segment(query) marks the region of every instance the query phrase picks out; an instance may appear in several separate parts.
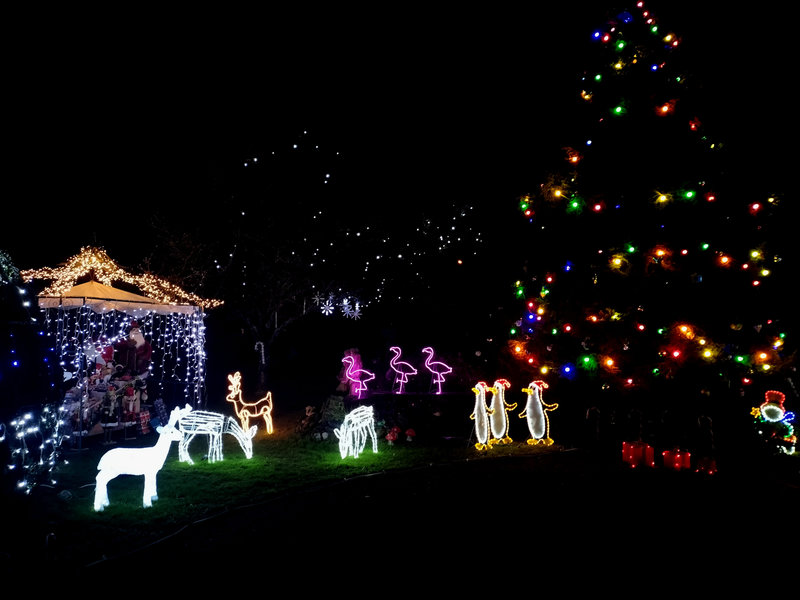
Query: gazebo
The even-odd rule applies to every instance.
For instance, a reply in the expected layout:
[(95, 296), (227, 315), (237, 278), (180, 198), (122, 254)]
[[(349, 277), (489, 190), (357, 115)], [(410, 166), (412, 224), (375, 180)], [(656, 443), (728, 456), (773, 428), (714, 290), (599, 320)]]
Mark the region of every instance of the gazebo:
[(131, 357), (132, 336), (135, 331), (138, 342), (148, 346), (147, 360), (140, 363), (142, 367), (125, 373), (126, 381), (138, 381), (156, 397), (172, 396), (173, 403), (190, 403), (196, 407), (204, 403), (205, 371), (205, 310), (223, 304), (218, 300), (203, 299), (151, 274), (134, 275), (119, 267), (101, 248), (86, 247), (60, 267), (21, 271), (22, 279), (27, 282), (38, 279), (51, 281), (50, 285), (38, 294), (38, 305), (44, 311), (45, 331), (51, 337), (66, 379), (77, 379), (81, 405), (80, 412), (83, 417), (83, 400), (92, 401), (93, 383), (103, 380), (101, 367), (107, 364), (123, 350)]

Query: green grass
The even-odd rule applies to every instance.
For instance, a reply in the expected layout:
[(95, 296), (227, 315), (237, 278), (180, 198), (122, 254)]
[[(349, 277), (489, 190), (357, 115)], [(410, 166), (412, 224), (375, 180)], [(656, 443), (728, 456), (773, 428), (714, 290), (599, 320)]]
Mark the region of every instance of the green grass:
[[(477, 452), (468, 439), (444, 443), (440, 440), (389, 443), (380, 438), (377, 453), (373, 453), (369, 442), (360, 457), (342, 459), (335, 436), (319, 441), (295, 434), (293, 424), (277, 424), (275, 433), (269, 436), (260, 428), (254, 442), (254, 455), (248, 461), (232, 436), (224, 436), (224, 461), (211, 464), (204, 459), (208, 441), (201, 436), (195, 439), (189, 449), (195, 464), (179, 463), (177, 444), (173, 443), (164, 466), (158, 476), (158, 500), (149, 508), (142, 508), (143, 477), (139, 476), (121, 476), (108, 483), (110, 506), (100, 513), (93, 510), (94, 480), (98, 459), (111, 447), (89, 442), (82, 450), (65, 452), (63, 461), (56, 471), (54, 485), (38, 485), (27, 495), (15, 494), (6, 531), (11, 536), (4, 550), (11, 563), (44, 558), (57, 547), (58, 560), (80, 567), (105, 558), (112, 558), (151, 544), (194, 523), (237, 508), (260, 503), (313, 486), (395, 469), (408, 469), (454, 461), (485, 460), (508, 455), (537, 454), (558, 451), (558, 446), (549, 448), (529, 446), (523, 441), (494, 447), (491, 452)], [(152, 433), (133, 440), (119, 441), (115, 447), (153, 445), (158, 434)]]

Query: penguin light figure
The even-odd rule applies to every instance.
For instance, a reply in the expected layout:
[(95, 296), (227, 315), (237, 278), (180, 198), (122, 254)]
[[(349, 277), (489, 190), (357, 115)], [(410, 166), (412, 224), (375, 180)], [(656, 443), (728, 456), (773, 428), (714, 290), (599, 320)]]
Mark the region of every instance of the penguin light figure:
[(490, 448), (488, 444), (489, 428), (489, 417), (491, 410), (486, 404), (485, 396), (488, 385), (481, 381), (476, 384), (472, 389), (475, 394), (475, 404), (470, 419), (475, 421), (475, 431), (477, 440), (475, 447), (479, 450), (484, 450)]
[(525, 408), (519, 415), (520, 418), (527, 418), (527, 424), (532, 437), (526, 441), (530, 445), (542, 444), (548, 446), (553, 444), (553, 440), (549, 437), (549, 418), (547, 413), (556, 409), (559, 404), (547, 404), (542, 401), (542, 391), (549, 386), (543, 381), (534, 381), (530, 383), (528, 388), (524, 388), (521, 390), (527, 394), (527, 399)]
[(508, 417), (507, 412), (516, 409), (517, 403), (510, 404), (505, 402), (505, 389), (510, 388), (511, 383), (504, 379), (498, 379), (489, 390), (493, 393), (492, 399), (490, 404), (491, 416), (490, 420), (492, 437), (489, 441), (489, 446), (499, 443), (507, 444), (513, 441), (508, 434)]

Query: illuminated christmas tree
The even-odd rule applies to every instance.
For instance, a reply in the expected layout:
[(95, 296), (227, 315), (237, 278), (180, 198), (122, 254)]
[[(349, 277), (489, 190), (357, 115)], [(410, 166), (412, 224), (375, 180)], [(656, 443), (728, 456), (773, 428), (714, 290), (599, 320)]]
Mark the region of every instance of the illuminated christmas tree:
[(785, 389), (791, 382), (792, 354), (785, 326), (787, 261), (780, 249), (783, 205), (770, 189), (748, 189), (719, 139), (713, 133), (713, 107), (692, 72), (692, 61), (681, 38), (641, 5), (616, 14), (587, 38), (589, 63), (575, 93), (574, 119), (564, 126), (565, 143), (557, 166), (532, 192), (519, 198), (519, 210), (527, 228), (522, 246), (527, 260), (512, 290), (520, 305), (510, 331), (508, 351), (530, 378), (543, 378), (581, 388), (583, 409), (597, 402), (597, 396), (640, 399), (650, 406), (672, 407), (704, 401), (697, 411), (710, 410), (721, 399), (763, 394), (765, 389)]

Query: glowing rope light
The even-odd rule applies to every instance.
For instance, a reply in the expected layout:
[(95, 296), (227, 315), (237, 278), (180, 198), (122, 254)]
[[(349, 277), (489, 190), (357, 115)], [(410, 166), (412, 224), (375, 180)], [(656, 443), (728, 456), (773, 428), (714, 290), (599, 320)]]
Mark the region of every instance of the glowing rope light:
[(425, 361), (425, 367), (433, 375), (432, 386), (434, 383), (437, 387), (436, 394), (441, 394), (441, 387), (445, 380), (445, 376), (452, 372), (452, 367), (440, 361), (433, 361), (434, 351), (432, 347), (425, 347), (421, 351), (428, 355)]
[(347, 365), (345, 376), (350, 381), (356, 385), (356, 395), (358, 399), (361, 399), (362, 393), (367, 390), (367, 383), (375, 378), (375, 374), (367, 370), (355, 367), (355, 358), (352, 356), (345, 356), (341, 361)]
[(228, 374), (228, 379), (230, 383), (228, 387), (229, 393), (226, 397), (226, 401), (231, 402), (234, 406), (237, 417), (240, 419), (241, 428), (246, 431), (249, 429), (249, 425), (250, 419), (257, 419), (263, 417), (265, 424), (267, 434), (273, 434), (273, 428), (272, 412), (273, 406), (272, 393), (268, 391), (264, 398), (252, 403), (245, 402), (242, 398), (241, 385), (241, 373), (237, 371), (233, 374)]
[(510, 388), (511, 384), (506, 379), (498, 379), (488, 390), (492, 392), (492, 398), (489, 409), (491, 430), (491, 437), (488, 442), (490, 446), (498, 443), (507, 444), (513, 441), (508, 434), (508, 417), (507, 412), (516, 409), (517, 403), (510, 404), (505, 401), (505, 389)]
[(774, 390), (770, 390), (765, 393), (765, 400), (759, 408), (761, 417), (766, 421), (775, 422), (783, 420), (786, 414), (784, 408), (785, 394), (779, 391)]
[(180, 441), (183, 437), (183, 433), (177, 429), (176, 425), (180, 419), (192, 411), (192, 407), (187, 404), (185, 408), (181, 409), (177, 407), (172, 411), (167, 425), (158, 427), (159, 438), (154, 446), (142, 448), (115, 448), (105, 453), (100, 459), (97, 466), (96, 486), (94, 500), (94, 510), (99, 512), (109, 505), (107, 486), (108, 482), (120, 475), (144, 475), (143, 508), (151, 507), (153, 501), (157, 500), (157, 474), (163, 466), (170, 448), (172, 441)]
[(368, 435), (372, 440), (373, 454), (378, 452), (376, 432), (374, 426), (374, 411), (372, 406), (360, 406), (347, 414), (340, 428), (334, 429), (334, 433), (339, 441), (340, 453), (342, 460), (351, 455), (356, 459), (364, 449)]
[(252, 440), (258, 430), (255, 425), (245, 432), (233, 418), (219, 413), (204, 411), (193, 411), (181, 417), (178, 423), (179, 429), (183, 436), (179, 444), (179, 461), (194, 464), (188, 452), (188, 446), (197, 435), (208, 435), (208, 462), (212, 463), (223, 460), (222, 443), (222, 435), (227, 434), (233, 435), (240, 445), (247, 459), (251, 459), (253, 455), (253, 445)]
[(475, 394), (475, 403), (471, 414), (470, 419), (475, 421), (475, 430), (477, 441), (475, 445), (476, 449), (481, 450), (489, 449), (491, 447), (488, 443), (489, 435), (489, 417), (492, 411), (486, 404), (485, 396), (486, 392), (489, 388), (487, 384), (481, 381), (476, 384), (472, 389)]
[(537, 380), (530, 383), (528, 387), (521, 390), (527, 394), (526, 404), (524, 410), (519, 414), (519, 418), (526, 418), (531, 438), (526, 441), (530, 445), (534, 445), (541, 444), (547, 446), (553, 445), (553, 441), (550, 437), (549, 432), (549, 416), (546, 414), (558, 408), (558, 403), (546, 404), (542, 399), (542, 392), (549, 387), (546, 382)]
[(390, 361), (390, 367), (396, 373), (394, 384), (397, 388), (397, 393), (402, 394), (404, 391), (404, 387), (407, 382), (409, 377), (417, 374), (417, 369), (407, 362), (399, 360), (401, 356), (401, 350), (398, 346), (393, 346), (389, 349), (394, 355)]

